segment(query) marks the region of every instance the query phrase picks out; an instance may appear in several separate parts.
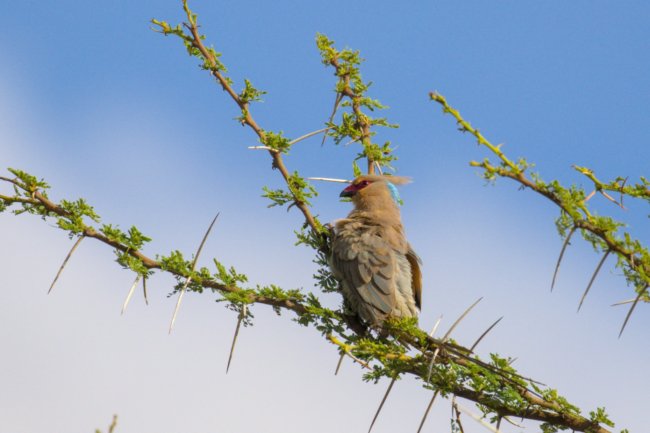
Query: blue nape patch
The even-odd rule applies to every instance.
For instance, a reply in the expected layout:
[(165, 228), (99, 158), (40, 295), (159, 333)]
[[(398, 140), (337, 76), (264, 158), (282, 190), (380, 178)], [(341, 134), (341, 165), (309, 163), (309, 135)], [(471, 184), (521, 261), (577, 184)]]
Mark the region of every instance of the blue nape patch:
[(394, 184), (390, 182), (386, 182), (389, 189), (392, 197), (394, 201), (398, 206), (402, 204), (399, 193), (397, 188)]

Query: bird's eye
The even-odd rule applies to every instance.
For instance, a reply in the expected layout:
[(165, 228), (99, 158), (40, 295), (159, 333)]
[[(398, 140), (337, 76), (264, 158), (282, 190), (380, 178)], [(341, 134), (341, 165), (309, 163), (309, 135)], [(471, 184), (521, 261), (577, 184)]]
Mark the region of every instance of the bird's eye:
[(366, 180), (363, 181), (359, 183), (359, 187), (365, 187), (370, 184), (370, 182)]

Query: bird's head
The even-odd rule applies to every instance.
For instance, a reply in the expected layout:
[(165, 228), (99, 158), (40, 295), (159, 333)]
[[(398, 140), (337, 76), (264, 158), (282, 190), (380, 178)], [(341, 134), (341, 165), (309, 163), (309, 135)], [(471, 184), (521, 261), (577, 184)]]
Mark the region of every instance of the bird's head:
[(351, 199), (357, 208), (367, 208), (386, 207), (393, 203), (396, 207), (400, 202), (399, 194), (395, 185), (409, 183), (409, 178), (394, 176), (364, 175), (358, 177), (347, 187), (340, 193), (340, 197), (347, 197)]

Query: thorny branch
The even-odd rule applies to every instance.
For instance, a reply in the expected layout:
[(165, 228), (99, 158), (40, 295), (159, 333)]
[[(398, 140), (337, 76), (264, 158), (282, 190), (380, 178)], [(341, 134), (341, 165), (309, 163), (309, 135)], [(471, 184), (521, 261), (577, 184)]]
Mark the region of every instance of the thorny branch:
[[(93, 238), (115, 249), (120, 264), (147, 278), (153, 270), (159, 270), (175, 276), (179, 281), (191, 279), (190, 290), (211, 289), (221, 294), (231, 307), (239, 312), (246, 311), (245, 306), (256, 303), (295, 312), (298, 324), (312, 325), (331, 341), (341, 347), (334, 333), (344, 340), (344, 352), (371, 368), (364, 379), (376, 381), (382, 377), (395, 377), (409, 373), (423, 381), (424, 386), (446, 396), (458, 396), (477, 403), (483, 414), (496, 420), (506, 416), (515, 416), (540, 421), (549, 425), (592, 433), (609, 433), (601, 424), (613, 425), (601, 411), (587, 419), (553, 389), (541, 389), (536, 381), (520, 376), (509, 364), (507, 360), (492, 354), (489, 362), (483, 361), (470, 350), (453, 342), (433, 338), (417, 327), (413, 320), (398, 320), (387, 323), (387, 331), (395, 340), (372, 336), (356, 318), (322, 307), (314, 295), (272, 287), (253, 290), (240, 285), (247, 279), (233, 270), (228, 271), (215, 260), (219, 272), (216, 279), (204, 267), (197, 271), (179, 254), (153, 259), (142, 253), (141, 247), (148, 239), (134, 228), (127, 235), (109, 225), (98, 229), (85, 223), (85, 217), (97, 222), (99, 218), (84, 201), (55, 203), (45, 194), (46, 184), (23, 172), (12, 170), (16, 178), (0, 177), (14, 186), (15, 195), (0, 195), (0, 212), (13, 205), (23, 206), (16, 213), (30, 213), (57, 220), (59, 227), (67, 231), (71, 237)], [(311, 212), (308, 204), (292, 186), (294, 179), (285, 166), (282, 155), (289, 141), (260, 127), (250, 113), (249, 102), (256, 100), (262, 94), (246, 82), (246, 88), (239, 94), (235, 92), (216, 51), (205, 46), (197, 24), (197, 17), (182, 0), (188, 23), (173, 28), (164, 22), (152, 20), (164, 35), (174, 34), (182, 38), (191, 54), (204, 60), (202, 67), (211, 73), (226, 93), (235, 101), (242, 113), (240, 121), (254, 131), (271, 156), (274, 168), (279, 170), (289, 188), (293, 204), (301, 210), (307, 225), (315, 235), (321, 235), (323, 228)], [(343, 84), (338, 87), (338, 93), (350, 99), (356, 127), (362, 131), (357, 138), (363, 143), (369, 172), (373, 172), (375, 164), (383, 156), (372, 152), (385, 152), (389, 155), (382, 162), (390, 161), (390, 148), (371, 144), (369, 127), (375, 124), (390, 126), (381, 118), (372, 123), (360, 110), (360, 106), (380, 108), (380, 104), (360, 95), (368, 86), (359, 81), (361, 92), (350, 86), (352, 75), (341, 69), (341, 63), (332, 59), (328, 62), (334, 67)], [(506, 164), (518, 179), (522, 172), (515, 166)], [(584, 230), (592, 223), (586, 219), (575, 226)], [(326, 48), (331, 48), (331, 40), (320, 40)], [(320, 250), (321, 243), (314, 241), (311, 246)], [(347, 52), (355, 63), (354, 53)], [(610, 250), (620, 252), (612, 245)], [(430, 365), (433, 360), (433, 368), (430, 374)]]
[[(441, 105), (444, 112), (454, 117), (461, 131), (471, 133), (476, 139), (478, 144), (487, 148), (500, 160), (496, 166), (486, 158), (481, 162), (471, 161), (470, 166), (482, 168), (484, 177), (491, 181), (498, 177), (509, 178), (547, 198), (560, 208), (561, 213), (556, 224), (561, 235), (566, 236), (553, 278), (553, 283), (569, 239), (574, 232), (579, 229), (584, 239), (606, 255), (615, 254), (618, 259), (616, 266), (622, 269), (628, 284), (634, 288), (640, 301), (650, 302), (650, 297), (645, 289), (650, 282), (650, 251), (628, 233), (619, 233), (619, 229), (623, 224), (610, 218), (592, 214), (586, 206), (587, 196), (583, 189), (573, 186), (565, 189), (558, 181), (545, 182), (534, 173), (527, 177), (526, 172), (530, 164), (522, 159), (516, 162), (509, 159), (501, 150), (500, 145), (494, 145), (466, 121), (457, 110), (450, 106), (442, 95), (432, 92), (430, 98)], [(650, 183), (644, 177), (637, 185), (626, 185), (626, 179), (618, 178), (609, 183), (604, 183), (597, 179), (591, 170), (581, 167), (573, 167), (578, 171), (590, 179), (593, 183), (597, 192), (610, 191), (650, 201)], [(588, 289), (593, 282), (596, 272), (589, 283)], [(602, 265), (602, 259), (597, 269)]]
[[(293, 311), (297, 316), (297, 321), (304, 324), (313, 323), (331, 341), (337, 341), (330, 336), (335, 333), (346, 339), (344, 351), (363, 364), (371, 365), (372, 369), (365, 377), (371, 381), (386, 376), (393, 377), (399, 374), (412, 374), (424, 381), (426, 386), (440, 391), (444, 395), (455, 395), (476, 402), (488, 412), (504, 416), (512, 415), (568, 427), (580, 431), (604, 433), (609, 431), (593, 420), (582, 417), (563, 399), (548, 391), (542, 391), (535, 382), (519, 375), (501, 359), (493, 355), (492, 363), (482, 361), (467, 349), (452, 342), (434, 338), (417, 328), (412, 321), (399, 321), (389, 324), (389, 332), (397, 340), (389, 342), (371, 337), (356, 319), (318, 306), (317, 301), (303, 296), (286, 297), (259, 293), (240, 287), (236, 284), (225, 284), (214, 280), (202, 272), (191, 272), (190, 263), (184, 268), (173, 268), (166, 264), (165, 257), (157, 261), (84, 223), (79, 226), (78, 211), (54, 202), (48, 198), (46, 193), (38, 189), (28, 175), (15, 170), (22, 178), (1, 180), (10, 181), (23, 196), (0, 195), (4, 209), (13, 204), (19, 204), (24, 208), (15, 212), (27, 212), (51, 218), (62, 218), (77, 223), (73, 230), (79, 235), (95, 239), (137, 260), (146, 271), (159, 270), (170, 273), (182, 280), (192, 277), (193, 284), (222, 293), (227, 300), (245, 304), (265, 304), (277, 309)], [(496, 390), (512, 393), (518, 397), (512, 401), (504, 400)], [(429, 365), (435, 354), (434, 369), (429, 379)], [(346, 334), (346, 329), (352, 331), (352, 335)]]
[[(61, 219), (75, 224), (70, 230), (80, 236), (95, 239), (135, 259), (145, 270), (139, 269), (137, 265), (131, 264), (139, 273), (144, 274), (152, 270), (163, 270), (183, 280), (191, 277), (194, 285), (218, 291), (228, 300), (241, 304), (263, 304), (296, 313), (298, 321), (303, 324), (314, 323), (323, 334), (329, 336), (335, 333), (346, 339), (345, 351), (361, 362), (367, 364), (372, 363), (372, 369), (367, 375), (367, 379), (376, 380), (385, 376), (394, 377), (400, 374), (412, 374), (422, 379), (426, 386), (438, 390), (444, 395), (456, 395), (478, 403), (488, 412), (502, 416), (512, 415), (569, 427), (579, 431), (608, 432), (594, 421), (581, 416), (567, 404), (553, 394), (539, 389), (534, 381), (521, 377), (505, 363), (493, 355), (493, 361), (488, 363), (471, 354), (471, 350), (429, 336), (412, 322), (396, 322), (389, 331), (396, 340), (392, 342), (372, 338), (358, 322), (340, 313), (320, 308), (316, 300), (301, 296), (285, 297), (272, 294), (263, 294), (240, 287), (235, 283), (225, 284), (210, 278), (203, 272), (192, 272), (189, 261), (185, 267), (170, 267), (165, 258), (153, 259), (123, 242), (114, 239), (79, 220), (80, 212), (77, 208), (52, 202), (44, 191), (39, 190), (32, 178), (24, 173), (13, 170), (19, 177), (15, 179), (2, 179), (12, 183), (23, 195), (10, 196), (0, 195), (4, 209), (13, 204), (19, 204), (24, 208), (15, 212), (28, 212), (46, 217), (57, 218), (61, 227), (68, 229)], [(512, 401), (504, 400), (498, 393), (504, 389), (518, 397)], [(435, 355), (434, 370), (429, 379), (429, 364)], [(91, 208), (81, 206), (88, 215), (95, 215)], [(353, 331), (352, 335), (346, 334), (346, 329)]]
[[(237, 94), (232, 86), (231, 80), (224, 75), (225, 68), (218, 58), (218, 53), (211, 48), (207, 48), (203, 42), (205, 38), (200, 34), (196, 15), (190, 10), (186, 0), (183, 0), (183, 6), (188, 21), (182, 25), (190, 33), (188, 34), (179, 27), (173, 28), (166, 23), (156, 20), (151, 21), (160, 28), (160, 32), (165, 35), (174, 34), (182, 38), (186, 45), (198, 51), (204, 61), (203, 68), (209, 71), (211, 75), (215, 78), (222, 88), (233, 100), (241, 110), (240, 122), (253, 130), (261, 142), (266, 144), (268, 140), (267, 132), (258, 125), (250, 111), (250, 102), (256, 100), (256, 96), (248, 100), (246, 93)], [(289, 191), (292, 193), (295, 206), (302, 212), (306, 222), (315, 234), (322, 233), (322, 226), (312, 214), (306, 202), (296, 195), (291, 187), (291, 175), (283, 160), (281, 149), (268, 148), (268, 152), (272, 159), (273, 168), (278, 170), (289, 187)], [(252, 88), (247, 81), (247, 88)]]
[[(356, 121), (356, 125), (362, 133), (358, 139), (365, 148), (371, 146), (371, 141), (370, 124), (367, 118), (361, 110), (361, 106), (360, 102), (361, 96), (354, 91), (351, 85), (351, 72), (348, 68), (343, 68), (338, 55), (334, 55), (329, 59), (329, 63), (335, 68), (336, 74), (340, 79), (337, 96), (333, 113), (335, 113), (338, 105), (344, 96), (348, 98), (352, 101), (352, 109), (355, 115)], [(374, 174), (375, 166), (372, 155), (367, 155), (367, 170), (368, 174)]]
[[(378, 101), (370, 98), (365, 94), (372, 83), (362, 81), (359, 66), (362, 62), (358, 52), (350, 49), (338, 50), (334, 47), (334, 41), (319, 33), (316, 38), (318, 47), (321, 53), (321, 58), (323, 65), (334, 67), (334, 74), (338, 79), (336, 86), (336, 97), (333, 110), (327, 125), (329, 129), (327, 135), (331, 136), (337, 144), (349, 138), (349, 143), (361, 142), (363, 150), (354, 161), (355, 177), (360, 170), (356, 165), (356, 160), (366, 158), (368, 174), (374, 174), (376, 168), (381, 174), (382, 166), (388, 166), (394, 158), (389, 141), (382, 146), (372, 142), (372, 137), (376, 134), (370, 129), (377, 126), (394, 128), (398, 125), (391, 124), (384, 118), (373, 118), (363, 110), (371, 111), (387, 108)], [(340, 126), (333, 122), (334, 118), (339, 107), (351, 107), (351, 113), (346, 112), (342, 113)]]

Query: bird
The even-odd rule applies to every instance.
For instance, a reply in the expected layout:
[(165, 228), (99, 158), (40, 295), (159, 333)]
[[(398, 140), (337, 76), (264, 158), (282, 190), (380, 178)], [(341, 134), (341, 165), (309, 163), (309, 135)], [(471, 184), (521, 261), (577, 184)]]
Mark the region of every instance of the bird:
[(340, 193), (341, 197), (349, 197), (355, 207), (346, 218), (335, 221), (332, 228), (329, 263), (333, 275), (339, 282), (346, 305), (370, 327), (381, 327), (388, 318), (417, 317), (421, 306), (422, 284), (421, 261), (407, 240), (401, 220), (399, 207), (400, 201), (396, 185), (408, 183), (409, 179), (404, 177), (380, 175), (363, 175), (358, 177)]

